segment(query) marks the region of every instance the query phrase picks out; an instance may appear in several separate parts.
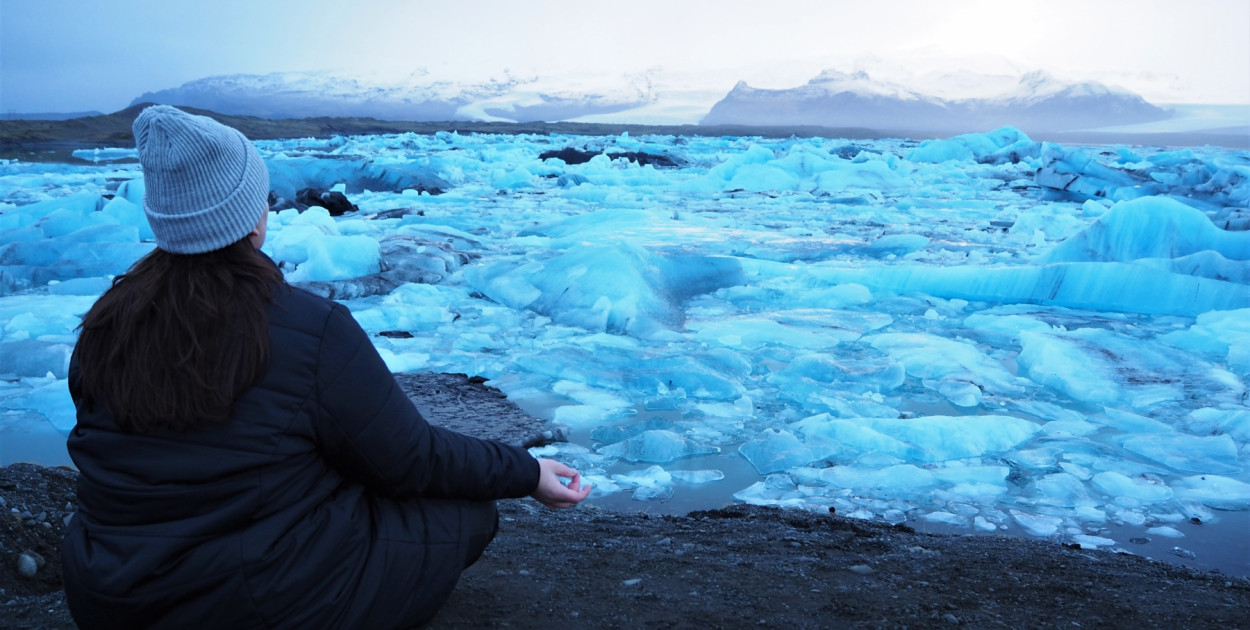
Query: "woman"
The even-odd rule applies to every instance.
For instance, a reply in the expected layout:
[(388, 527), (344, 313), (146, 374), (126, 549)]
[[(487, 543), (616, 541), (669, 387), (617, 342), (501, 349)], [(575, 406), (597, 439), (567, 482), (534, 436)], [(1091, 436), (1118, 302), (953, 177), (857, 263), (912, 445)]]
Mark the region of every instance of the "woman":
[(344, 306), (288, 286), (273, 262), (258, 251), (266, 236), (268, 175), (257, 151), (239, 131), (168, 106), (152, 106), (138, 116), (133, 128), (146, 185), (144, 207), (158, 247), (117, 280), (84, 317), (70, 372), (70, 388), (79, 416), (67, 444), (79, 471), (79, 510), (67, 529), (62, 561), (68, 605), (80, 628), (390, 628), (415, 626), (430, 619), (448, 596), (463, 569), (474, 562), (493, 537), (498, 522), (493, 499), (531, 495), (549, 507), (570, 507), (588, 496), (577, 472), (552, 460), (535, 460), (525, 450), (429, 426), (399, 388), (367, 337)]

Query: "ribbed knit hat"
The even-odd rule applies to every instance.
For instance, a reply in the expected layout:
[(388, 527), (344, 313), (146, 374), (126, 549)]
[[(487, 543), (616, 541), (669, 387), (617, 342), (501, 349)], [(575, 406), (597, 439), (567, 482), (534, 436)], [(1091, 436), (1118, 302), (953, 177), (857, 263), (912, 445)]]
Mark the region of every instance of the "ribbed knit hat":
[(257, 150), (241, 132), (206, 117), (190, 114), (171, 106), (155, 105), (144, 109), (133, 123), (133, 131), (145, 182), (144, 209), (160, 249), (177, 254), (197, 254), (216, 250), (236, 242), (249, 234), (267, 210), (269, 186), (268, 172)]

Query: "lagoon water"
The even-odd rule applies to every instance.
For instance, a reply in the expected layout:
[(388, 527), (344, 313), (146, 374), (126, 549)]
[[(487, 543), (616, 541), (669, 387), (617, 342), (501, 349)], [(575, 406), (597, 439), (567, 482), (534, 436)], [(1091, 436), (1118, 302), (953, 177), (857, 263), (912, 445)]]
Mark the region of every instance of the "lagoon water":
[[(580, 468), (597, 488), (591, 500), (623, 509), (678, 511), (739, 501), (911, 524), (919, 529), (1028, 535), (1149, 555), (1250, 575), (1245, 529), (1250, 523), (1250, 230), (1250, 153), (1213, 147), (1072, 146), (1038, 142), (1009, 128), (938, 141), (666, 136), (406, 135), (259, 142), (277, 195), (290, 199), (304, 187), (338, 188), (359, 208), (338, 218), (319, 208), (271, 215), (266, 249), (293, 283), (344, 301), (394, 370), (460, 372), (485, 377), (524, 408), (570, 428), (571, 441), (541, 450)], [(140, 206), (143, 184), (131, 150), (83, 151), (74, 163), (0, 162), (0, 462), (65, 463), (63, 439), (75, 420), (63, 379), (78, 320), (111, 279), (153, 246)], [(567, 160), (542, 154), (572, 147)]]

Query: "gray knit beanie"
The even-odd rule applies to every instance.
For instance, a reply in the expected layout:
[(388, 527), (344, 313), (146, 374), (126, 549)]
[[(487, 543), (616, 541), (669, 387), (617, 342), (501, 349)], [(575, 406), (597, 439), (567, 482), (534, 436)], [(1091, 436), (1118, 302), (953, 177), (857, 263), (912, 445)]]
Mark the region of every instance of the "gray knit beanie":
[(174, 107), (155, 105), (144, 109), (133, 123), (133, 131), (145, 182), (144, 209), (160, 249), (177, 254), (197, 254), (221, 249), (247, 236), (259, 222), (268, 207), (269, 175), (259, 153), (244, 135), (207, 117), (189, 114)]

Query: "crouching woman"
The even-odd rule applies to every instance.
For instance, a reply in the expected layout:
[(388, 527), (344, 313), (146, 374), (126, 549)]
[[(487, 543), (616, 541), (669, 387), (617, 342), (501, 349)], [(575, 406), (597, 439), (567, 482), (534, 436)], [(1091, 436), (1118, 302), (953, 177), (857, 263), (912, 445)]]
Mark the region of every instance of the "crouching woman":
[(498, 527), (494, 499), (530, 496), (551, 507), (571, 507), (589, 494), (576, 471), (554, 461), (536, 459), (520, 448), (466, 436), (429, 425), (397, 385), (367, 336), (343, 306), (287, 285), (272, 261), (258, 251), (266, 236), (268, 175), (253, 144), (234, 129), (171, 107), (153, 105), (136, 118), (134, 132), (146, 186), (144, 207), (158, 248), (120, 276), (84, 317), (68, 379), (78, 418), (67, 445), (80, 474), (77, 513), (67, 528), (62, 560), (66, 595), (72, 615), (80, 628), (400, 628), (426, 623), (446, 600), (462, 571), (480, 556)]

